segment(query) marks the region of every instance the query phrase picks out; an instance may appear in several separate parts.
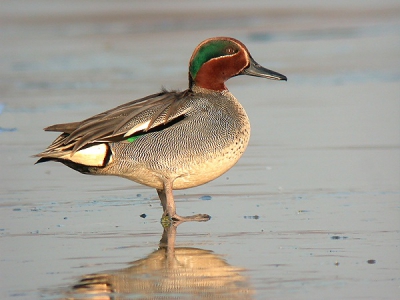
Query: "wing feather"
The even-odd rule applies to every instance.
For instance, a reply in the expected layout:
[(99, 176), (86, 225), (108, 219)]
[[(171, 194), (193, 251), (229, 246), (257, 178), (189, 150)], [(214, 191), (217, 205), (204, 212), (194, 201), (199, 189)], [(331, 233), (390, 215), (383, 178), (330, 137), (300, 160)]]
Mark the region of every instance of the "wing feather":
[(81, 149), (89, 145), (104, 142), (113, 142), (123, 140), (139, 132), (146, 132), (160, 125), (166, 125), (178, 118), (182, 118), (188, 110), (187, 102), (192, 94), (190, 89), (182, 92), (174, 91), (163, 91), (162, 92), (129, 102), (79, 122), (52, 125), (44, 129), (47, 131), (57, 131), (63, 133), (43, 152), (35, 156), (42, 157), (52, 157), (52, 155), (60, 155), (60, 152), (70, 152), (71, 156)]

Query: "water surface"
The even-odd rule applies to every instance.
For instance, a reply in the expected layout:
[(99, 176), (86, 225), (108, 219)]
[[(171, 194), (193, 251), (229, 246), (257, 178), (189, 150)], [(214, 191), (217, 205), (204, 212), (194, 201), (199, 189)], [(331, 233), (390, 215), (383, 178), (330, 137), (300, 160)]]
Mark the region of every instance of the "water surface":
[[(328, 5), (317, 1), (296, 2), (238, 1), (211, 3), (146, 1), (142, 2), (69, 1), (64, 3), (37, 0), (28, 2), (3, 1), (0, 16), (0, 147), (1, 151), (0, 166), (0, 294), (2, 299), (57, 299), (71, 297), (110, 295), (124, 299), (173, 295), (185, 299), (208, 297), (262, 299), (397, 299), (400, 285), (400, 206), (400, 58), (400, 7), (397, 1), (337, 1)], [(245, 155), (232, 170), (207, 185), (174, 193), (180, 215), (207, 213), (213, 217), (209, 222), (181, 224), (168, 245), (159, 222), (162, 210), (155, 191), (120, 178), (84, 176), (56, 163), (36, 165), (30, 156), (43, 150), (57, 135), (41, 131), (43, 127), (56, 123), (77, 121), (123, 103), (158, 91), (163, 86), (169, 89), (185, 89), (187, 85), (187, 64), (194, 47), (205, 38), (223, 35), (232, 36), (244, 42), (258, 63), (288, 76), (287, 83), (240, 77), (231, 79), (226, 85), (244, 106), (252, 122), (252, 137)], [(175, 248), (175, 256), (166, 254)]]

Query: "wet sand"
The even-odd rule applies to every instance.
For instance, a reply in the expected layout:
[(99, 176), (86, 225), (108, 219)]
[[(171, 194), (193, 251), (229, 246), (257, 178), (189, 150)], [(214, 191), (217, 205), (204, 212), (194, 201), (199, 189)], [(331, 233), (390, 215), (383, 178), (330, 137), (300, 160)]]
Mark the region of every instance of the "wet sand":
[[(339, 1), (333, 3), (281, 1), (275, 3), (234, 1), (213, 3), (145, 1), (133, 4), (129, 1), (77, 1), (59, 2), (37, 0), (33, 1), (1, 1), (0, 20), (0, 206), (0, 299), (57, 299), (79, 297), (89, 293), (101, 299), (113, 291), (115, 297), (132, 299), (177, 294), (183, 299), (207, 297), (265, 299), (397, 299), (400, 286), (400, 83), (400, 6), (397, 1)], [(57, 135), (41, 131), (43, 127), (56, 123), (77, 121), (123, 103), (159, 91), (162, 85), (168, 89), (185, 89), (187, 85), (187, 63), (196, 45), (205, 38), (222, 35), (231, 36), (244, 42), (257, 62), (288, 77), (287, 83), (242, 76), (229, 80), (226, 85), (245, 107), (252, 123), (252, 137), (246, 153), (236, 166), (215, 181), (200, 187), (175, 192), (178, 214), (208, 213), (213, 217), (209, 222), (181, 224), (167, 244), (160, 221), (162, 211), (156, 191), (121, 178), (85, 176), (56, 163), (36, 165), (30, 156), (43, 150)], [(176, 250), (175, 256), (167, 255), (172, 248)]]

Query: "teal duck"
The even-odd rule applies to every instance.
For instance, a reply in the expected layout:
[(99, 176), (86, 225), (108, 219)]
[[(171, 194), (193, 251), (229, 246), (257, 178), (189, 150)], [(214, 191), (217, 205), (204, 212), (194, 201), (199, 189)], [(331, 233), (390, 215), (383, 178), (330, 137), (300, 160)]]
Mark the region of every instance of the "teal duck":
[(163, 91), (124, 104), (79, 122), (52, 125), (43, 130), (62, 132), (44, 152), (34, 155), (41, 158), (36, 162), (56, 161), (84, 174), (119, 176), (156, 189), (164, 211), (163, 216), (175, 222), (208, 220), (210, 216), (203, 214), (183, 217), (177, 214), (173, 194), (173, 190), (190, 188), (204, 184), (220, 176), (234, 166), (246, 149), (250, 135), (250, 123), (244, 108), (228, 90), (225, 83), (229, 78), (239, 75), (247, 75), (278, 80), (288, 80), (285, 76), (260, 66), (251, 56), (245, 45), (236, 39), (227, 37), (214, 37), (201, 42), (194, 51), (189, 63), (189, 88), (184, 91)]

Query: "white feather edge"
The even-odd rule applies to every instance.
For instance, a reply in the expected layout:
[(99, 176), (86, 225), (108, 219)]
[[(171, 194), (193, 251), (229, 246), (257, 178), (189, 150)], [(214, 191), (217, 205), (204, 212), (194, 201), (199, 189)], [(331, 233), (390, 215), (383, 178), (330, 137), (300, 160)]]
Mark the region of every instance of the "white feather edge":
[[(103, 167), (105, 157), (107, 153), (107, 145), (104, 143), (101, 144), (98, 144), (78, 151), (71, 156), (67, 154), (61, 157), (60, 158), (69, 160), (76, 163), (82, 164), (88, 166)], [(125, 137), (133, 135), (136, 132), (143, 130), (147, 128), (150, 122), (150, 120), (143, 123), (138, 124), (128, 131), (124, 136)]]
[(150, 121), (150, 120), (143, 123), (141, 123), (135, 126), (128, 131), (124, 136), (125, 137), (131, 136), (132, 135), (136, 132), (143, 130), (147, 128), (150, 122)]
[(88, 166), (102, 167), (104, 163), (105, 157), (107, 154), (108, 146), (104, 143), (100, 144), (98, 144), (78, 151), (71, 156), (70, 157), (70, 153), (67, 154), (61, 157), (61, 158), (69, 160), (76, 163)]

